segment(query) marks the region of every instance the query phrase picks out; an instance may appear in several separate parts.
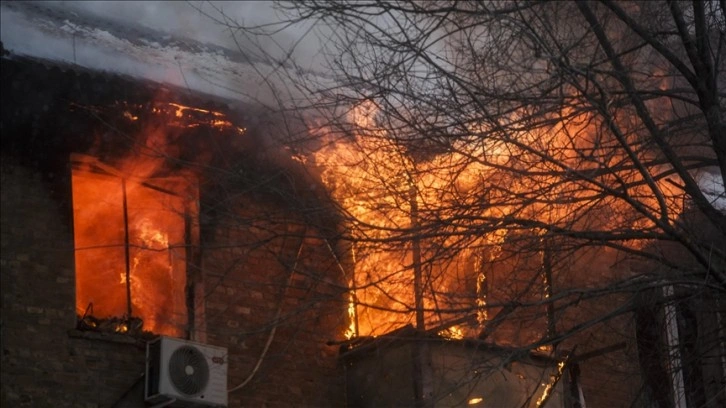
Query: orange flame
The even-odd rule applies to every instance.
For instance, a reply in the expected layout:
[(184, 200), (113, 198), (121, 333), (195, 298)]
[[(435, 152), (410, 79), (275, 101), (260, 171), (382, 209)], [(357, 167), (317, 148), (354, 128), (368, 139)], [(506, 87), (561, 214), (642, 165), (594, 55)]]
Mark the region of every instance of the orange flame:
[[(351, 110), (350, 119), (356, 134), (344, 140), (333, 140), (333, 132), (325, 126), (311, 130), (328, 142), (310, 157), (300, 159), (308, 165), (319, 168), (323, 182), (344, 210), (351, 215), (357, 258), (350, 299), (353, 322), (345, 335), (377, 335), (413, 322), (414, 306), (411, 248), (385, 246), (386, 241), (412, 227), (412, 209), (445, 217), (455, 208), (484, 208), (476, 217), (502, 219), (512, 216), (526, 217), (547, 223), (578, 228), (577, 219), (588, 208), (588, 223), (580, 228), (604, 228), (609, 224), (632, 228), (653, 228), (654, 221), (633, 210), (632, 204), (608, 194), (596, 195), (591, 184), (585, 187), (580, 182), (564, 180), (568, 173), (592, 176), (593, 181), (607, 188), (626, 183), (631, 201), (635, 201), (651, 212), (666, 214), (669, 222), (674, 221), (682, 211), (681, 193), (672, 181), (656, 177), (652, 185), (645, 182), (643, 174), (622, 164), (628, 158), (614, 146), (616, 142), (601, 140), (601, 125), (590, 115), (563, 111), (553, 127), (522, 131), (513, 137), (519, 144), (475, 136), (487, 130), (484, 126), (469, 126), (476, 143), (467, 140), (454, 145), (452, 151), (422, 162), (414, 162), (388, 132), (376, 125), (377, 110), (372, 102), (365, 102)], [(468, 243), (473, 250), (462, 250), (449, 262), (434, 262), (426, 266), (428, 278), (424, 306), (428, 310), (466, 306), (453, 300), (454, 296), (474, 291), (471, 307), (477, 312), (479, 324), (485, 324), (487, 319), (486, 276), (479, 264), (497, 260), (508, 233), (506, 229), (495, 229)], [(451, 231), (451, 238), (443, 238), (436, 242), (422, 242), (424, 252), (455, 245), (458, 227), (446, 225)], [(480, 206), (482, 186), (488, 183), (500, 187), (487, 190), (489, 206)], [(525, 169), (522, 176), (514, 177), (500, 170), (499, 166)], [(641, 149), (634, 153), (645, 163), (653, 159), (647, 150)], [(428, 323), (443, 322), (442, 316), (427, 311), (426, 319)], [(664, 166), (650, 165), (650, 173), (659, 174), (669, 170)], [(656, 193), (664, 196), (665, 208), (656, 200)], [(631, 127), (625, 117), (618, 117), (624, 128)], [(543, 151), (553, 160), (544, 160), (537, 155)], [(409, 200), (411, 191), (415, 192), (416, 207)], [(628, 137), (637, 138), (637, 129), (633, 129)], [(533, 231), (536, 237), (546, 231)]]
[[(147, 132), (146, 146), (154, 155), (135, 155), (126, 158), (114, 167), (89, 156), (73, 155), (72, 189), (74, 212), (74, 233), (76, 253), (76, 310), (82, 316), (92, 304), (93, 317), (103, 319), (136, 317), (143, 321), (143, 330), (174, 336), (183, 336), (187, 321), (186, 288), (187, 248), (195, 243), (197, 226), (193, 224), (197, 214), (196, 199), (197, 195), (194, 178), (181, 172), (175, 177), (154, 177), (164, 163), (164, 152), (167, 142), (162, 131)], [(128, 331), (119, 325), (117, 332)]]

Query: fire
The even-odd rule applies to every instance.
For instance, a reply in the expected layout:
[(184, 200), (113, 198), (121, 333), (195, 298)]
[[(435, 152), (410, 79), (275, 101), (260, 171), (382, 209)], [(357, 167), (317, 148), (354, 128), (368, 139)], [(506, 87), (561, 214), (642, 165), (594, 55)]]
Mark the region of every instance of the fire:
[[(350, 291), (348, 298), (348, 307), (347, 311), (349, 320), (349, 325), (344, 334), (345, 339), (351, 339), (357, 336), (358, 328), (356, 323), (357, 319), (356, 308), (356, 303), (353, 291)], [(352, 286), (352, 282), (349, 282), (349, 287)]]
[[(485, 125), (468, 125), (473, 138), (456, 141), (447, 153), (423, 160), (412, 158), (403, 146), (376, 124), (377, 109), (372, 102), (364, 102), (349, 113), (354, 133), (336, 140), (332, 129), (325, 127), (314, 129), (326, 143), (312, 155), (301, 160), (320, 171), (322, 180), (342, 208), (350, 215), (356, 260), (349, 307), (351, 323), (346, 335), (378, 335), (413, 322), (415, 311), (412, 246), (417, 239), (421, 247), (425, 276), (423, 300), (426, 324), (439, 324), (468, 310), (476, 310), (478, 323), (483, 326), (488, 321), (487, 276), (483, 266), (499, 259), (509, 232), (495, 223), (511, 217), (531, 219), (572, 229), (600, 229), (614, 224), (626, 229), (652, 229), (656, 222), (674, 222), (682, 211), (683, 204), (677, 183), (662, 176), (669, 170), (665, 165), (648, 167), (655, 176), (652, 180), (645, 179), (643, 173), (627, 165), (627, 158), (614, 140), (605, 140), (601, 129), (606, 126), (587, 114), (562, 111), (551, 126), (532, 130), (522, 129), (508, 141), (477, 136), (487, 130)], [(637, 150), (633, 154), (646, 163), (658, 161), (636, 141), (638, 129), (631, 129), (625, 113), (618, 117)], [(417, 219), (443, 219), (434, 238), (417, 238)], [(599, 195), (593, 185), (605, 190), (625, 185), (627, 189), (626, 200), (609, 193)], [(469, 237), (469, 227), (490, 219), (493, 224), (476, 237)], [(438, 248), (457, 248), (452, 258), (438, 262), (436, 255)], [(540, 237), (547, 231), (535, 227), (530, 233)], [(589, 177), (591, 181), (586, 188), (576, 177)], [(473, 292), (468, 305), (461, 301), (468, 292)], [(449, 316), (435, 312), (445, 309), (453, 310)], [(538, 155), (545, 151), (552, 160), (544, 160)], [(660, 220), (649, 217), (646, 213), (661, 214)], [(644, 210), (634, 211), (633, 201)], [(516, 170), (509, 174), (500, 167)], [(633, 247), (644, 243), (632, 241)], [(463, 329), (463, 335), (473, 334)]]
[(158, 103), (156, 108), (160, 111), (165, 111), (168, 107), (172, 108), (175, 117), (180, 120), (181, 126), (193, 127), (205, 124), (218, 129), (231, 129), (240, 134), (246, 134), (246, 128), (234, 126), (221, 112), (192, 107), (172, 102), (164, 104)]
[[(185, 222), (183, 214), (196, 211), (180, 197), (154, 190), (149, 182), (140, 183), (127, 180), (125, 192), (118, 177), (76, 169), (73, 174), (74, 225), (76, 250), (77, 308), (80, 314), (92, 303), (95, 318), (108, 318), (126, 315), (140, 317), (144, 323), (144, 329), (162, 334), (180, 335), (186, 319), (184, 287), (186, 283)], [(130, 306), (125, 294), (130, 289)], [(124, 218), (124, 200), (126, 204), (126, 222)]]
[(440, 336), (446, 339), (453, 340), (460, 340), (465, 338), (464, 332), (461, 327), (457, 326), (453, 326), (448, 328), (437, 333)]
[[(227, 131), (231, 130), (240, 135), (244, 135), (248, 130), (244, 127), (239, 127), (233, 124), (222, 112), (183, 105), (178, 103), (170, 102), (157, 101), (152, 104), (151, 111), (154, 115), (163, 116), (167, 119), (166, 126), (189, 128), (193, 128), (201, 126), (208, 126), (215, 129)], [(123, 110), (122, 116), (126, 119), (133, 122), (139, 121), (140, 117), (139, 112), (144, 110), (146, 107), (139, 105), (133, 105), (120, 100), (114, 108)], [(97, 108), (84, 107), (87, 109), (97, 110)]]
[[(89, 155), (72, 154), (72, 184), (75, 246), (76, 250), (76, 307), (84, 327), (121, 333), (145, 331), (174, 336), (183, 335), (188, 328), (186, 293), (188, 257), (199, 241), (197, 177), (189, 170), (181, 170), (176, 160), (189, 153), (194, 157), (182, 160), (207, 163), (212, 156), (203, 151), (183, 152), (184, 140), (180, 140), (180, 130), (201, 127), (216, 130), (222, 137), (246, 134), (247, 128), (236, 126), (223, 112), (169, 101), (164, 93), (159, 99), (146, 104), (136, 104), (121, 100), (107, 107), (72, 105), (102, 115), (107, 115), (125, 121), (129, 128), (137, 132), (136, 143), (125, 157), (118, 157), (117, 152), (101, 154), (112, 157), (107, 163)], [(193, 131), (183, 136), (195, 135)], [(231, 145), (239, 142), (231, 139)]]
[(169, 244), (168, 234), (154, 226), (154, 221), (148, 218), (143, 218), (137, 224), (139, 231), (139, 238), (146, 248), (161, 250), (168, 248)]
[(550, 382), (543, 384), (544, 388), (543, 392), (536, 402), (536, 407), (541, 407), (546, 403), (549, 398), (552, 391), (555, 387), (564, 374), (564, 370), (566, 366), (566, 361), (560, 361), (557, 365), (557, 372), (550, 375)]
[[(410, 244), (404, 250), (381, 247), (369, 241), (387, 241), (398, 233), (413, 227), (415, 212), (427, 213), (438, 208), (441, 204), (458, 200), (472, 200), (466, 194), (477, 182), (477, 169), (467, 165), (468, 160), (463, 155), (436, 159), (429, 163), (416, 164), (379, 129), (371, 128), (375, 110), (367, 103), (352, 113), (352, 120), (367, 132), (366, 137), (357, 137), (348, 143), (331, 143), (316, 153), (309, 164), (321, 167), (323, 181), (331, 190), (344, 209), (354, 216), (354, 233), (360, 238), (356, 243), (355, 278), (351, 285), (355, 293), (351, 294), (349, 311), (356, 312), (346, 336), (356, 331), (361, 335), (379, 335), (413, 321), (414, 297), (412, 290), (413, 279), (411, 269), (414, 264)], [(448, 307), (461, 307), (447, 294), (462, 290), (463, 275), (473, 267), (475, 253), (467, 252), (453, 262), (446, 264), (433, 263), (425, 266), (433, 279), (427, 283), (427, 288), (439, 288), (441, 293), (424, 297), (424, 308), (431, 310)], [(456, 237), (440, 242), (423, 242), (422, 252), (428, 258), (438, 245), (445, 246), (456, 241)], [(499, 232), (480, 240), (481, 246), (490, 246), (503, 239), (505, 233)], [(437, 316), (433, 313), (427, 313), (427, 320), (443, 323), (447, 317)], [(445, 335), (454, 338), (463, 337), (462, 329)], [(480, 298), (480, 306), (485, 304), (483, 293)], [(372, 155), (377, 155), (376, 160), (366, 160)]]
[[(156, 176), (164, 164), (164, 154), (137, 154), (129, 156), (112, 165), (89, 156), (72, 155), (72, 188), (74, 212), (74, 233), (76, 253), (76, 308), (80, 316), (90, 309), (94, 318), (114, 322), (113, 332), (122, 333), (129, 332), (129, 322), (138, 320), (142, 330), (173, 336), (181, 336), (186, 329), (187, 315), (186, 295), (187, 267), (187, 248), (196, 242), (197, 195), (195, 177), (180, 170), (173, 176)], [(155, 153), (163, 152), (167, 143), (162, 130), (147, 131), (145, 146)]]

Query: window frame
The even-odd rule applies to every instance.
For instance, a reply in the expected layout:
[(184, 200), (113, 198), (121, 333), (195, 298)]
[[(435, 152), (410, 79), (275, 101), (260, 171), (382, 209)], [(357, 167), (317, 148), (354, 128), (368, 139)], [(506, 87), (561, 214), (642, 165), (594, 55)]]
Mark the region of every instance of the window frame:
[[(140, 336), (151, 334), (162, 334), (185, 338), (193, 338), (197, 329), (194, 324), (202, 322), (199, 308), (195, 307), (198, 302), (199, 292), (197, 283), (201, 280), (194, 271), (199, 269), (193, 266), (199, 259), (199, 214), (198, 183), (196, 179), (184, 177), (186, 191), (182, 192), (162, 187), (183, 178), (177, 176), (140, 178), (127, 174), (93, 156), (83, 154), (73, 153), (70, 159), (71, 200), (75, 265), (74, 274), (76, 285), (75, 303), (78, 316), (77, 329), (81, 330)], [(126, 187), (130, 181), (137, 186), (170, 196), (182, 204), (182, 210), (177, 214), (183, 223), (181, 241), (177, 244), (168, 244), (166, 251), (171, 254), (172, 250), (181, 248), (183, 256), (181, 271), (171, 260), (169, 264), (171, 284), (175, 285), (176, 276), (184, 279), (180, 287), (184, 292), (171, 294), (181, 298), (184, 306), (176, 309), (184, 312), (178, 322), (169, 323), (178, 329), (176, 333), (152, 330), (143, 327), (142, 316), (134, 312), (134, 291), (132, 283), (131, 254), (134, 245), (131, 233)], [(77, 205), (75, 195), (74, 177), (86, 173), (106, 177), (110, 180), (119, 179), (121, 186), (123, 199), (124, 263), (125, 278), (123, 282), (126, 300), (125, 308), (126, 312), (122, 315), (101, 318), (94, 316), (91, 302), (82, 312), (78, 297), (79, 272), (78, 257), (79, 249), (77, 243), (76, 217)], [(138, 252), (155, 249), (139, 245)]]

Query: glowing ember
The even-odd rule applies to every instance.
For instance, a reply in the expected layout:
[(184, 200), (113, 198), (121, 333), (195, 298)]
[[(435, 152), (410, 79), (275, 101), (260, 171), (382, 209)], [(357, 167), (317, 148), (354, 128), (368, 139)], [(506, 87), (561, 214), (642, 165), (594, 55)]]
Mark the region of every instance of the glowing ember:
[[(230, 121), (226, 119), (224, 113), (187, 106), (176, 103), (169, 103), (165, 104), (173, 109), (175, 117), (181, 120), (186, 120), (189, 122), (181, 125), (191, 127), (198, 126), (202, 124), (221, 129), (231, 129), (236, 131), (240, 134), (244, 134), (246, 132), (246, 128), (236, 127)], [(164, 111), (165, 107), (160, 106), (159, 111)]]
[[(357, 316), (356, 313), (356, 303), (353, 291), (350, 291), (348, 299), (348, 317), (350, 321), (349, 325), (344, 335), (346, 339), (350, 339), (357, 336), (358, 328), (356, 324), (356, 320)], [(349, 287), (352, 286), (349, 282)]]
[[(231, 130), (241, 135), (246, 134), (247, 128), (236, 126), (221, 112), (193, 107), (171, 102), (154, 102), (151, 111), (154, 115), (165, 116), (168, 118), (165, 125), (170, 126), (188, 128), (194, 128), (202, 126), (207, 126), (221, 130)], [(135, 122), (139, 120), (139, 112), (143, 112), (146, 108), (140, 105), (131, 105), (125, 102), (117, 102), (117, 108), (123, 109), (122, 117), (130, 121)], [(97, 111), (101, 109), (92, 107), (84, 106), (85, 109)]]
[(551, 380), (549, 383), (543, 384), (545, 388), (544, 389), (542, 395), (538, 399), (536, 403), (536, 407), (541, 407), (549, 398), (552, 391), (562, 377), (566, 365), (564, 361), (558, 362), (556, 373), (551, 375)]
[(453, 326), (446, 329), (438, 332), (437, 334), (440, 336), (450, 340), (459, 340), (464, 339), (464, 331), (459, 326)]

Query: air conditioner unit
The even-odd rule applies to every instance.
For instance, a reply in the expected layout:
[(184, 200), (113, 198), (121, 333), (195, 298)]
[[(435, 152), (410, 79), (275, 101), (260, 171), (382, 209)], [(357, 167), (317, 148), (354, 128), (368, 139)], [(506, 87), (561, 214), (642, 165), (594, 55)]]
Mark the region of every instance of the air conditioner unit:
[(157, 404), (173, 401), (169, 406), (176, 407), (227, 407), (227, 348), (212, 346), (174, 338), (163, 336), (147, 343), (146, 379), (145, 384), (145, 402)]

